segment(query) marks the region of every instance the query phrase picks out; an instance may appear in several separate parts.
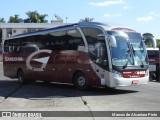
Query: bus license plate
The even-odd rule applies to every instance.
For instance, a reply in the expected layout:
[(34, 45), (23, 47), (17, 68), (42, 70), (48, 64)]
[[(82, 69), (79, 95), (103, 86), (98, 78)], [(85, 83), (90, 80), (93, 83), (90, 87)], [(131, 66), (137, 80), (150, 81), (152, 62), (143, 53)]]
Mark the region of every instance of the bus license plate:
[(139, 82), (139, 80), (134, 80), (133, 79), (132, 84), (138, 84)]

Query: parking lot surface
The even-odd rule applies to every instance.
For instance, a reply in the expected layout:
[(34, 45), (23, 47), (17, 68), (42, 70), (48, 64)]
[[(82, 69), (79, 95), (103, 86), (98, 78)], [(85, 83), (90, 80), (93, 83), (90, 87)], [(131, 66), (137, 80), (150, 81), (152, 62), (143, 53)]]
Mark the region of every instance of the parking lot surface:
[[(160, 111), (160, 82), (149, 82), (148, 85), (137, 86), (121, 87), (115, 89), (101, 88), (91, 88), (90, 90), (82, 91), (76, 89), (73, 85), (63, 84), (59, 84), (51, 83), (45, 84), (42, 82), (32, 82), (24, 85), (20, 85), (17, 81), (17, 79), (11, 79), (3, 76), (3, 65), (4, 64), (0, 63), (0, 111), (60, 111), (61, 117), (57, 115), (59, 117), (33, 118), (37, 120), (52, 119), (63, 119), (67, 120), (74, 119), (100, 120), (112, 119), (115, 120), (120, 119), (133, 120), (133, 117), (119, 117), (121, 118), (113, 117), (102, 117), (94, 116), (94, 111), (152, 111)], [(76, 115), (71, 117), (66, 117), (62, 111), (77, 111), (88, 111), (85, 113), (91, 115), (84, 117), (82, 112), (82, 117), (78, 117)], [(160, 117), (136, 117), (136, 119), (143, 120), (149, 119), (158, 120)], [(17, 117), (16, 119), (23, 119)]]

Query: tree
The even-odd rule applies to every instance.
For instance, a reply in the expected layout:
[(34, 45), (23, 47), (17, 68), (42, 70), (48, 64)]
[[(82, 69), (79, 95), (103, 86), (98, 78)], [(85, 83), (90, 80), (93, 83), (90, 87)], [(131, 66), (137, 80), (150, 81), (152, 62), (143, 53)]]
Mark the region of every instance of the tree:
[(154, 38), (153, 34), (151, 33), (145, 33), (141, 36), (145, 37), (149, 37)]
[(0, 18), (0, 23), (4, 23), (7, 22), (3, 19), (5, 18)]
[(45, 19), (48, 15), (46, 14), (42, 15), (44, 14), (40, 14), (36, 11), (29, 11), (25, 14), (29, 17), (23, 21), (26, 23), (46, 23), (49, 21)]
[(42, 14), (39, 15), (40, 23), (48, 23), (48, 20), (44, 19), (49, 15), (45, 14), (44, 15)]
[(160, 39), (156, 39), (157, 43), (157, 46), (160, 47)]
[(8, 23), (22, 23), (23, 21), (23, 19), (18, 17), (20, 16), (17, 14), (13, 16), (10, 16)]
[(91, 22), (95, 19), (94, 18), (90, 18), (86, 17), (86, 18), (80, 20), (79, 22)]
[(154, 37), (152, 33), (145, 33), (141, 36), (145, 39), (145, 43), (147, 47), (153, 47), (152, 39), (154, 39)]

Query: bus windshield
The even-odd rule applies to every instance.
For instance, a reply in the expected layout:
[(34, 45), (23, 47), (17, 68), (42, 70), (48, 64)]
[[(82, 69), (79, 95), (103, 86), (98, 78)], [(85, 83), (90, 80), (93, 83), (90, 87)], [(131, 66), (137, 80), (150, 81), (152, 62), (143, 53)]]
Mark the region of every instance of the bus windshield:
[(147, 54), (146, 50), (145, 45), (142, 39), (141, 34), (134, 32), (115, 31), (114, 31), (108, 31), (107, 33), (111, 35), (114, 35), (116, 39), (117, 45), (117, 47), (110, 47), (110, 51), (112, 59), (112, 64), (115, 66), (123, 66), (125, 69), (128, 66), (139, 66), (143, 67), (144, 65), (148, 65), (148, 61)]

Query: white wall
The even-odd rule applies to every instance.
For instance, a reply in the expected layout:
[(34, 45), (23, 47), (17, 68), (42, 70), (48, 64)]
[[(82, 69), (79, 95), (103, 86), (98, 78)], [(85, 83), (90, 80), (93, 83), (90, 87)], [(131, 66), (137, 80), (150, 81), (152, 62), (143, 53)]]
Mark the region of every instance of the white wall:
[(13, 30), (12, 28), (12, 36), (19, 34), (22, 34), (27, 32), (27, 29), (21, 28), (23, 29), (18, 29), (14, 28)]

